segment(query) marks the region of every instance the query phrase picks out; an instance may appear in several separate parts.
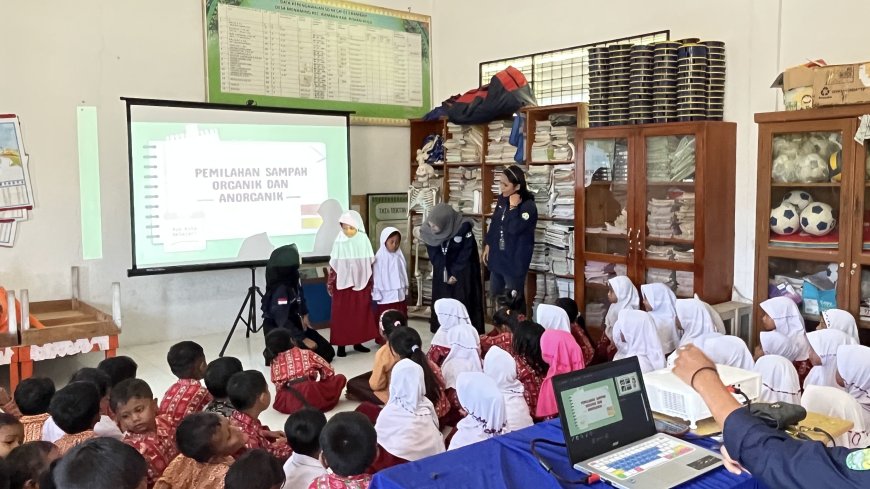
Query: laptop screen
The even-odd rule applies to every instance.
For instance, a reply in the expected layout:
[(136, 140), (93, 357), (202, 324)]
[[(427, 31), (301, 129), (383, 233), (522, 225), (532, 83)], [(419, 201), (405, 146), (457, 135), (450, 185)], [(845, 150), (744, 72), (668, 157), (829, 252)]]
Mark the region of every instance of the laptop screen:
[(577, 463), (656, 434), (655, 424), (649, 405), (639, 364), (635, 356), (591, 367), (554, 377), (553, 383), (564, 434), (572, 463)]

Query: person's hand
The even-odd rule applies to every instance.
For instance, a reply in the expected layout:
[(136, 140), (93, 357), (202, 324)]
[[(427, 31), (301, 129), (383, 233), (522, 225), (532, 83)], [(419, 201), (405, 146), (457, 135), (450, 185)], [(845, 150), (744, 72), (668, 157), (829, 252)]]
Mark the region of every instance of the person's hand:
[(712, 368), (715, 374), (715, 364), (704, 354), (702, 350), (689, 343), (688, 345), (682, 346), (677, 350), (678, 356), (675, 362), (673, 373), (686, 383), (692, 387), (692, 378), (701, 368)]
[(273, 441), (279, 441), (284, 440), (286, 443), (286, 435), (282, 432), (278, 431), (264, 430), (266, 429), (260, 431), (260, 434), (266, 438)]
[(723, 466), (731, 473), (735, 475), (740, 475), (744, 472), (749, 473), (740, 463), (732, 459), (728, 453), (726, 448), (723, 444), (720, 448), (720, 452), (723, 458)]
[(488, 265), (488, 260), (490, 248), (489, 245), (485, 245), (484, 248), (482, 256), (482, 260), (484, 264), (484, 265)]
[(453, 276), (450, 276), (447, 282), (448, 285), (453, 285), (457, 283), (457, 279)]
[(522, 200), (522, 199), (519, 193), (515, 193), (510, 195), (509, 199), (510, 207), (513, 208), (519, 206)]
[(308, 314), (307, 314), (302, 317), (302, 322), (303, 330), (313, 329), (312, 328)]
[(311, 350), (315, 350), (317, 346), (316, 342), (308, 338), (303, 339), (303, 343), (307, 348)]

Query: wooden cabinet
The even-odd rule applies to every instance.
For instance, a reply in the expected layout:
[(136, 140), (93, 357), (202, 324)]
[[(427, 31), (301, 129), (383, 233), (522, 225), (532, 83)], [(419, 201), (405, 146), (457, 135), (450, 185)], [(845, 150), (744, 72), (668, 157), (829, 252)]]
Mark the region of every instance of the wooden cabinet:
[(627, 275), (636, 284), (664, 282), (673, 288), (678, 297), (690, 297), (694, 294), (713, 304), (730, 300), (733, 280), (735, 160), (736, 124), (723, 122), (694, 122), (585, 129), (577, 131), (576, 228), (575, 234), (577, 255), (575, 263), (576, 298), (590, 326), (600, 326), (609, 303), (607, 299), (607, 280), (616, 275)]
[[(858, 318), (863, 344), (870, 340), (870, 277), (870, 218), (870, 154), (867, 150), (867, 140), (863, 146), (854, 140), (859, 116), (870, 113), (870, 105), (856, 105), (798, 111), (755, 114), (755, 120), (758, 124), (758, 158), (755, 285), (756, 327), (761, 319), (759, 304), (770, 296), (772, 286), (789, 283), (802, 294), (803, 277), (820, 273), (835, 279), (836, 307), (847, 310)], [(806, 224), (829, 226), (826, 212), (830, 211), (836, 220), (836, 228), (826, 236), (808, 236), (804, 233), (781, 235), (771, 230), (772, 218), (781, 216), (770, 212), (780, 206), (785, 198), (791, 198), (793, 203), (810, 208), (799, 215), (808, 218)], [(819, 305), (811, 301), (803, 301), (800, 307), (808, 326), (812, 328), (820, 320)], [(807, 196), (812, 197), (812, 203), (807, 204)], [(814, 206), (815, 202), (830, 206)]]

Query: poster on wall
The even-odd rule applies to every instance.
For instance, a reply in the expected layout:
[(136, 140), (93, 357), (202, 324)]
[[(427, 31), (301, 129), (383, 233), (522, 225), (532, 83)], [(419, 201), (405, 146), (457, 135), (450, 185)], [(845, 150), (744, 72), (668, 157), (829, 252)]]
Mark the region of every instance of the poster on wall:
[(209, 102), (312, 109), (353, 111), (352, 122), (356, 124), (405, 125), (408, 119), (422, 117), (431, 107), (430, 16), (348, 2), (319, 0), (206, 0), (205, 16), (207, 94)]
[(1, 114), (0, 119), (0, 247), (13, 247), (19, 223), (27, 220), (29, 210), (33, 208), (34, 203), (32, 187), (29, 169), (29, 158), (25, 150), (19, 121), (17, 116), (13, 114)]
[(388, 227), (396, 227), (402, 235), (401, 248), (406, 257), (410, 251), (410, 238), (407, 234), (408, 200), (407, 193), (384, 193), (382, 194), (367, 194), (367, 233), (372, 242), (373, 249), (376, 253), (381, 245), (379, 241), (381, 232)]

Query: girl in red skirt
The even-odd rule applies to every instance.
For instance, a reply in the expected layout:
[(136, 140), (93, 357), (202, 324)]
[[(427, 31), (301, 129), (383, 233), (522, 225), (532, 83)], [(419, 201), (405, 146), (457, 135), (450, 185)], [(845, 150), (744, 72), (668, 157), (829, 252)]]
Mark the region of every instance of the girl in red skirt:
[(406, 298), (408, 287), (407, 262), (400, 248), (402, 236), (396, 227), (387, 227), (380, 234), (380, 246), (375, 257), (373, 276), (372, 300), (376, 303), (376, 317), (380, 317), (385, 312), (389, 310), (397, 310), (407, 317), (407, 305)]
[(329, 264), (330, 268), (327, 287), (332, 299), (330, 344), (338, 346), (337, 356), (342, 357), (346, 356), (345, 349), (346, 345), (353, 345), (356, 351), (371, 352), (361, 344), (379, 337), (371, 304), (372, 292), (372, 265), (374, 261), (374, 254), (361, 217), (359, 213), (351, 210), (343, 214), (340, 219), (342, 230), (334, 243)]
[(336, 373), (326, 361), (311, 350), (294, 347), (289, 330), (278, 328), (269, 333), (266, 338), (266, 347), (274, 357), (271, 366), (271, 379), (276, 387), (275, 401), (273, 406), (276, 411), (286, 414), (292, 414), (304, 408), (309, 407), (325, 412), (335, 407), (347, 382), (346, 376)]

